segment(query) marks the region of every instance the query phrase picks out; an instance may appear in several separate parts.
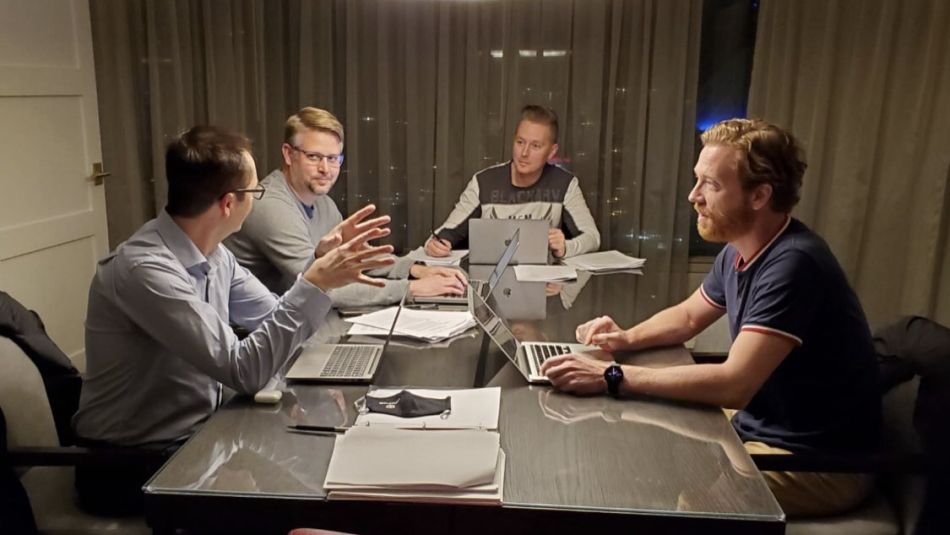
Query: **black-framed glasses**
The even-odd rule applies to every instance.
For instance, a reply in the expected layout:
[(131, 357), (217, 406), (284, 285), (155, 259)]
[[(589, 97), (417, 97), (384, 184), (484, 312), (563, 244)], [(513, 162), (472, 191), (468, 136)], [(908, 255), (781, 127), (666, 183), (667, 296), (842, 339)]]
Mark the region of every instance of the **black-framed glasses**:
[(232, 190), (225, 192), (222, 196), (226, 195), (229, 193), (247, 193), (251, 194), (257, 200), (263, 199), (266, 190), (263, 186), (259, 186), (255, 188), (243, 188)]
[(290, 146), (295, 150), (303, 154), (308, 161), (313, 164), (317, 164), (325, 159), (330, 167), (340, 167), (344, 160), (344, 154), (327, 155), (317, 152), (312, 152), (304, 150), (296, 146)]

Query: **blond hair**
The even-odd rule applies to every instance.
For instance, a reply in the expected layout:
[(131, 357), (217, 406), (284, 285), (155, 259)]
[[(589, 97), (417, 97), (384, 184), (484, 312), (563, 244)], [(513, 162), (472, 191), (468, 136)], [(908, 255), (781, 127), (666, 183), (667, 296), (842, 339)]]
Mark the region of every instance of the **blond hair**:
[(284, 142), (294, 147), (297, 147), (297, 135), (306, 131), (320, 131), (335, 135), (339, 140), (342, 145), (344, 138), (343, 126), (333, 114), (325, 110), (312, 107), (304, 107), (290, 117), (286, 120)]

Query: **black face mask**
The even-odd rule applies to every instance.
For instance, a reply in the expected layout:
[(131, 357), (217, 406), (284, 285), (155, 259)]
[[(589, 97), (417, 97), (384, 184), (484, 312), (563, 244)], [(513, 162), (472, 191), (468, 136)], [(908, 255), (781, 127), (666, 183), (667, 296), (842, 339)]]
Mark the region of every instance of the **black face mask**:
[(365, 406), (368, 411), (406, 418), (413, 418), (438, 414), (449, 414), (451, 410), (451, 397), (439, 398), (422, 397), (405, 390), (402, 390), (395, 395), (382, 398), (374, 397), (369, 395), (365, 396)]

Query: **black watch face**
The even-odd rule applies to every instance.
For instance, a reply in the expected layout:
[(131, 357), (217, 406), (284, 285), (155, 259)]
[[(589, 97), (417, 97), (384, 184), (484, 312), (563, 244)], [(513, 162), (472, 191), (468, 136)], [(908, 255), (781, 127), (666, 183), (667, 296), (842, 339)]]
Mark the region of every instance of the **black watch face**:
[(621, 367), (614, 365), (609, 367), (606, 371), (606, 379), (610, 382), (615, 383), (621, 381), (623, 377), (623, 373)]

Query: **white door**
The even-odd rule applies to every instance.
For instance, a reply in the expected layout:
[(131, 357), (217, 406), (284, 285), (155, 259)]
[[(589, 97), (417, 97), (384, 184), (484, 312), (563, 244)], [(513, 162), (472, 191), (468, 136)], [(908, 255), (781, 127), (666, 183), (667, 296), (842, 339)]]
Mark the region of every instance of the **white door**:
[(40, 314), (54, 342), (84, 370), (84, 322), (88, 288), (98, 258), (108, 252), (104, 188), (92, 180), (94, 163), (101, 162), (101, 153), (89, 8), (87, 0), (0, 0), (0, 288)]

